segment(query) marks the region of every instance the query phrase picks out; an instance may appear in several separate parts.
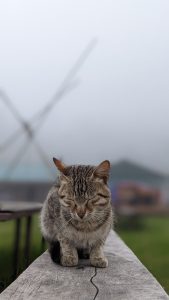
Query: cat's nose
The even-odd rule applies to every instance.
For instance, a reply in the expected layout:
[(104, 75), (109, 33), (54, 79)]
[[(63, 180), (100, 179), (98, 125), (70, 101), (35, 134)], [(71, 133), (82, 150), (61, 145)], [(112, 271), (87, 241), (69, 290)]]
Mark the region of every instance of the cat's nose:
[(85, 215), (86, 211), (82, 210), (78, 210), (80, 211), (77, 211), (77, 214), (82, 220)]

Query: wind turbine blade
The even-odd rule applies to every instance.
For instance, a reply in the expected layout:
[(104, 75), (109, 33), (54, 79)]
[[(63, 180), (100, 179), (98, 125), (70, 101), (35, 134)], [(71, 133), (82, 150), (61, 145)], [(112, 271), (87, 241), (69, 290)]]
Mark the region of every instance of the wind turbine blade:
[[(34, 123), (40, 121), (42, 122), (42, 119), (46, 113), (43, 108), (43, 110), (37, 113), (31, 117), (28, 121), (24, 121), (22, 124), (22, 127), (17, 129), (13, 134), (9, 136), (7, 140), (1, 145), (0, 146), (0, 152), (2, 152), (8, 149), (8, 147), (14, 144), (25, 132), (25, 124), (30, 126), (28, 127), (32, 129)], [(74, 81), (76, 82), (73, 82), (63, 89), (62, 92), (58, 93), (58, 101), (62, 99), (61, 98), (65, 96), (65, 94), (69, 92), (73, 89), (76, 88), (79, 83), (79, 81)], [(49, 109), (50, 111), (50, 108)]]
[(5, 104), (11, 112), (16, 120), (21, 124), (25, 122), (24, 121), (19, 112), (11, 101), (8, 95), (2, 90), (0, 90), (0, 97), (1, 99)]
[[(35, 133), (40, 127), (38, 122), (38, 127), (35, 129), (32, 128), (32, 123), (38, 119), (39, 119), (41, 123), (43, 122), (43, 118), (48, 114), (57, 101), (61, 99), (67, 90), (69, 90), (71, 86), (72, 80), (72, 79), (79, 70), (84, 63), (98, 41), (94, 38), (87, 46), (81, 54), (62, 82), (59, 89), (57, 91), (50, 101), (44, 107), (41, 111), (37, 113), (27, 122), (24, 120), (16, 109), (12, 104), (9, 98), (3, 98), (6, 104), (13, 113), (15, 117), (20, 123), (22, 127), (27, 134), (28, 139), (27, 141), (17, 154), (7, 170), (7, 174), (11, 173), (16, 167), (27, 150), (34, 137)], [(9, 146), (11, 141), (14, 142), (14, 136), (16, 136), (16, 131), (7, 142), (2, 146), (0, 148), (1, 151), (5, 149), (4, 145), (5, 145)], [(46, 164), (46, 156), (44, 156), (44, 153), (41, 148), (36, 144), (36, 148), (38, 149), (39, 153), (45, 162)], [(20, 131), (17, 131), (17, 135), (18, 133)]]
[[(28, 142), (23, 145), (14, 158), (11, 163), (8, 167), (7, 171), (5, 173), (5, 178), (8, 178), (13, 172), (20, 162), (23, 156), (24, 156), (28, 149), (32, 141), (33, 143), (34, 141), (35, 146), (38, 151), (43, 162), (48, 168), (49, 171), (49, 163), (47, 157), (40, 146), (35, 142), (35, 140), (33, 141), (35, 134), (41, 127), (41, 124), (43, 119), (45, 115), (42, 115), (40, 118), (38, 125), (36, 128), (33, 129), (30, 125), (30, 129), (32, 134), (27, 136), (28, 140), (27, 140)], [(18, 135), (19, 129), (18, 132), (16, 131), (15, 136), (14, 134), (12, 138), (13, 140), (17, 138), (17, 133)], [(73, 88), (76, 85), (72, 85), (68, 88), (70, 89), (64, 89), (64, 92)], [(50, 175), (54, 176), (54, 174), (52, 170), (50, 168)], [(11, 141), (12, 140), (7, 140), (9, 146)], [(24, 133), (22, 128), (20, 131), (20, 132)], [(77, 86), (77, 81), (76, 84)], [(63, 92), (62, 95), (63, 97)]]
[(51, 174), (53, 178), (55, 178), (55, 174), (51, 168), (51, 166), (50, 166), (48, 158), (46, 154), (40, 145), (39, 145), (35, 140), (33, 144), (39, 154), (42, 161), (48, 170), (50, 174), (50, 176)]
[[(32, 142), (33, 138), (32, 136), (32, 139), (27, 139), (27, 140), (20, 149), (17, 153), (8, 167), (4, 175), (5, 179), (9, 179), (13, 173), (16, 168), (19, 164), (21, 160), (24, 156), (28, 150)], [(36, 142), (34, 140), (33, 146), (34, 144), (34, 146), (38, 152), (43, 163), (47, 168), (48, 172), (50, 175), (50, 177), (54, 178), (54, 174), (50, 167), (48, 159), (45, 153), (42, 149), (40, 145)]]
[[(55, 94), (45, 107), (44, 107), (40, 113), (41, 115), (44, 114), (45, 114), (50, 111), (58, 99), (61, 97), (67, 86), (69, 86), (72, 81), (72, 80), (78, 72), (82, 66), (93, 49), (96, 45), (97, 41), (97, 39), (92, 39), (76, 61), (72, 68), (71, 68), (62, 82), (59, 88)], [(38, 114), (33, 117), (36, 118), (37, 118)]]
[[(96, 38), (92, 39), (84, 50), (76, 61), (72, 68), (71, 68), (66, 76), (62, 82), (59, 89), (49, 102), (42, 110), (34, 115), (28, 122), (24, 122), (24, 121), (14, 106), (9, 105), (9, 101), (7, 101), (6, 104), (8, 103), (8, 105), (13, 112), (18, 121), (21, 123), (25, 131), (25, 123), (29, 124), (33, 122), (43, 115), (48, 111), (50, 111), (56, 101), (60, 99), (61, 98), (59, 97), (64, 95), (66, 91), (69, 91), (69, 89), (67, 90), (66, 86), (72, 79), (79, 70), (81, 66), (82, 66), (89, 55), (97, 43), (97, 39)], [(0, 151), (4, 151), (5, 150), (12, 144), (17, 140), (22, 132), (21, 130), (17, 130), (15, 133), (10, 136), (4, 144), (0, 146)], [(1, 96), (4, 96), (2, 92), (1, 91)]]

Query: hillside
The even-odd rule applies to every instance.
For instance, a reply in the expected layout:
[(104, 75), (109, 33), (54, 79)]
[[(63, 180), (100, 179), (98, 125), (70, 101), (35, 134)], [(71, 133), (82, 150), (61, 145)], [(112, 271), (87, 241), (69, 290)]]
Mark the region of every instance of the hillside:
[(151, 170), (145, 167), (129, 161), (124, 160), (114, 164), (112, 164), (111, 172), (110, 177), (110, 183), (116, 183), (122, 181), (134, 181), (139, 182), (150, 185), (156, 186), (160, 186), (165, 184), (169, 181), (169, 177), (159, 172)]

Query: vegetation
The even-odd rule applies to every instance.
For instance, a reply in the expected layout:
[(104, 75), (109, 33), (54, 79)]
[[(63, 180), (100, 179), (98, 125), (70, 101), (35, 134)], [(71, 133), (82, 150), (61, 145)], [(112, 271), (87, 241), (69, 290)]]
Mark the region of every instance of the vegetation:
[[(123, 222), (123, 226), (120, 226), (122, 223), (120, 219), (117, 223), (118, 225), (116, 229), (121, 237), (139, 258), (142, 262), (158, 280), (169, 294), (169, 219), (166, 218), (148, 217), (141, 220), (142, 227), (135, 226), (129, 229)], [(0, 222), (0, 290), (3, 290), (12, 280), (13, 247), (14, 239), (14, 221)], [(31, 252), (31, 262), (42, 253), (41, 245), (41, 236), (40, 234), (38, 217), (34, 217), (32, 227)], [(23, 221), (20, 250), (20, 263), (19, 270), (21, 273), (24, 269), (24, 253), (25, 227), (25, 219)]]
[[(136, 229), (133, 228), (131, 229), (127, 226), (120, 226), (116, 229), (123, 240), (132, 250), (140, 260), (156, 278), (167, 292), (169, 293), (169, 218), (159, 217), (146, 217), (141, 219), (141, 226), (139, 227), (137, 223)], [(121, 225), (121, 222), (118, 224)]]
[[(0, 292), (12, 282), (13, 262), (13, 250), (14, 246), (15, 228), (15, 221), (14, 220), (10, 221), (0, 222)], [(41, 254), (42, 250), (41, 236), (39, 228), (39, 219), (36, 215), (33, 219), (31, 231), (32, 235), (31, 236), (31, 244), (30, 263), (34, 260)], [(24, 269), (24, 253), (25, 231), (25, 220), (23, 217), (21, 227), (21, 237), (20, 242), (21, 240), (19, 255), (19, 273), (21, 273)]]

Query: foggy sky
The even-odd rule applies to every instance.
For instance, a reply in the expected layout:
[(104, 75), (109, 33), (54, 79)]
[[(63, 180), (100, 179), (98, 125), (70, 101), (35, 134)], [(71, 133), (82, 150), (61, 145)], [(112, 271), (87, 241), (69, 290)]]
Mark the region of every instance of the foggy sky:
[[(153, 0), (79, 1), (34, 0), (25, 1), (7, 0), (0, 2), (0, 86), (10, 97), (23, 117), (28, 119), (49, 101), (80, 54), (92, 38), (97, 38), (97, 44), (76, 77), (79, 81), (78, 86), (67, 94), (54, 108), (44, 123), (36, 138), (44, 149), (50, 159), (54, 156), (63, 158), (68, 163), (92, 163), (96, 164), (102, 160), (109, 159), (113, 162), (126, 158), (155, 169), (169, 173), (169, 17), (169, 1)], [(2, 102), (0, 102), (0, 145), (19, 125)], [(0, 162), (8, 160), (16, 150), (17, 145), (0, 157)], [(38, 159), (35, 154), (31, 154), (32, 161)], [(28, 153), (24, 160), (31, 159)]]

